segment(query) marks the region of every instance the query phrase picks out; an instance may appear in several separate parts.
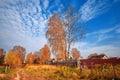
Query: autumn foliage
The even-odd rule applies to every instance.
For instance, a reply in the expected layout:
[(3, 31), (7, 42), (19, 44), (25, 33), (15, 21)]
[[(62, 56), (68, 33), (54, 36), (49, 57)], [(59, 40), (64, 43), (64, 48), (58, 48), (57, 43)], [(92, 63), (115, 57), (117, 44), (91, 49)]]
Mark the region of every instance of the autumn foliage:
[(65, 59), (66, 56), (65, 51), (65, 46), (66, 48), (65, 43), (65, 36), (66, 34), (63, 26), (62, 23), (59, 18), (57, 14), (56, 13), (54, 14), (53, 15), (48, 22), (48, 27), (49, 25), (47, 32), (46, 31), (46, 36), (50, 45), (52, 53), (54, 53), (56, 55), (58, 52), (61, 56), (61, 58)]
[(76, 59), (80, 57), (80, 52), (75, 48), (73, 48), (72, 51), (72, 55), (74, 59)]
[(5, 61), (5, 63), (9, 65), (10, 68), (14, 68), (20, 66), (21, 64), (20, 57), (19, 59), (18, 55), (16, 55), (11, 49), (6, 56)]
[(51, 55), (50, 50), (48, 46), (49, 45), (43, 45), (45, 46), (41, 49), (40, 58), (41, 63), (45, 63), (46, 61), (50, 60), (50, 53)]
[(29, 53), (26, 58), (26, 63), (31, 64), (36, 63), (37, 58), (38, 60), (38, 55), (36, 54)]
[(20, 46), (14, 46), (14, 48), (12, 49), (15, 54), (18, 55), (19, 59), (20, 57), (21, 63), (24, 63), (26, 50), (24, 47)]

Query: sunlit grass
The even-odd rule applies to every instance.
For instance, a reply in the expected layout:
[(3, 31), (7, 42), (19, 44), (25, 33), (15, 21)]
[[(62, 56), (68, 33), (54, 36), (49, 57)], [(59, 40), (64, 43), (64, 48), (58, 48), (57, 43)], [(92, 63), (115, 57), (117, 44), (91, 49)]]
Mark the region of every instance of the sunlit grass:
[[(64, 66), (60, 66), (44, 65), (27, 65), (23, 68), (12, 69), (7, 73), (5, 73), (1, 70), (1, 73), (2, 71), (4, 75), (5, 74), (5, 77), (1, 78), (0, 79), (1, 80), (14, 80), (15, 77), (17, 77), (16, 73), (18, 73), (20, 77), (20, 80), (79, 80), (83, 79), (98, 80), (106, 80), (110, 79), (110, 80), (115, 78), (120, 79), (120, 65), (114, 66), (114, 68), (111, 66), (106, 66), (105, 69), (103, 69), (100, 67), (96, 67), (92, 69), (86, 69), (82, 71), (78, 68), (73, 68)], [(4, 69), (3, 67), (0, 67), (0, 69)], [(113, 72), (114, 70), (115, 68), (115, 75)]]

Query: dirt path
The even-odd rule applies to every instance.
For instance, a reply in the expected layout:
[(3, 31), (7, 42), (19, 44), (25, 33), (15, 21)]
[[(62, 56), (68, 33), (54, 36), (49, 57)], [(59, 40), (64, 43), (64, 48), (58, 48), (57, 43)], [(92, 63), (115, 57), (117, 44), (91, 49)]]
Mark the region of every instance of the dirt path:
[(1, 78), (5, 77), (5, 74), (0, 74), (0, 78)]
[(16, 80), (20, 80), (20, 76), (18, 72), (16, 74), (17, 76), (13, 79)]

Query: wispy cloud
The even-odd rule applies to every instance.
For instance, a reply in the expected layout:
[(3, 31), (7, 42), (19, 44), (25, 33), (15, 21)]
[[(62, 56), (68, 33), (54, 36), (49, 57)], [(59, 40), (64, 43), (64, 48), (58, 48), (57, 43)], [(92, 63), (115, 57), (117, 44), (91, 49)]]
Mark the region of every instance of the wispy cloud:
[[(118, 24), (114, 26), (109, 28), (103, 29), (87, 34), (87, 36), (84, 40), (84, 41), (79, 42), (75, 42), (75, 44), (71, 47), (75, 47), (80, 50), (81, 54), (83, 57), (87, 57), (89, 54), (97, 52), (95, 53), (104, 53), (108, 55), (109, 56), (120, 56), (120, 51), (119, 47), (120, 43), (119, 40), (120, 40), (119, 36), (120, 38), (119, 34), (117, 37), (117, 35), (115, 36), (116, 33), (120, 34), (119, 33), (119, 30), (120, 24)], [(113, 39), (115, 40), (112, 40)]]
[(38, 0), (33, 1), (23, 0), (4, 0), (0, 2), (0, 26), (0, 47), (3, 48), (8, 51), (10, 49), (15, 45), (20, 45), (26, 48), (27, 50), (27, 52), (39, 50), (45, 43), (47, 43), (45, 36), (45, 30), (47, 23), (47, 19), (48, 21), (49, 14), (45, 13), (42, 13), (42, 9), (39, 3), (41, 2)]
[(119, 24), (117, 30), (116, 28), (116, 33), (120, 34), (120, 26)]
[(120, 2), (120, 0), (112, 0), (116, 3), (117, 2)]
[(120, 53), (119, 55), (120, 51), (119, 46), (116, 46), (120, 44), (119, 42), (112, 44), (113, 43), (109, 44), (105, 44), (99, 45), (95, 43), (97, 42), (91, 42), (93, 43), (89, 42), (84, 42), (86, 41), (82, 42), (77, 42), (71, 47), (74, 47), (78, 49), (79, 51), (80, 49), (81, 55), (85, 58), (87, 58), (88, 55), (94, 53), (98, 53), (99, 54), (104, 53), (108, 56), (113, 56), (117, 57), (120, 56)]
[(101, 13), (105, 12), (105, 8), (108, 7), (106, 5), (106, 1), (96, 0), (87, 0), (87, 3), (86, 1), (80, 9), (81, 17), (81, 22), (85, 22), (90, 20), (94, 18), (98, 15), (103, 14)]
[(93, 38), (96, 37), (96, 40), (95, 38), (96, 42), (98, 42), (111, 38), (115, 36), (112, 35), (108, 33), (114, 32), (118, 32), (116, 31), (119, 30), (120, 24), (118, 24), (114, 26), (109, 28), (98, 30), (100, 31), (96, 31), (91, 33), (87, 33), (86, 35), (87, 37), (92, 36)]
[(119, 47), (118, 47), (111, 45), (103, 45), (101, 46), (96, 46), (85, 49), (83, 49), (82, 48), (81, 53), (85, 55), (84, 57), (86, 57), (90, 54), (94, 53), (98, 53), (101, 54), (99, 53), (104, 53), (108, 56), (115, 56), (116, 57), (120, 56), (119, 52), (120, 54), (120, 50)]
[(49, 5), (49, 1), (48, 0), (44, 0), (44, 3), (43, 3), (45, 10)]
[[(43, 47), (44, 44), (47, 43), (45, 36), (46, 29), (47, 25), (48, 18), (52, 15), (52, 13), (49, 6), (49, 0), (4, 0), (0, 1), (0, 47), (3, 48), (8, 51), (10, 49), (15, 45), (20, 45), (26, 48), (27, 50), (27, 52), (34, 51), (38, 50)], [(55, 8), (58, 10), (60, 10), (61, 7), (63, 7), (61, 4), (60, 8)], [(53, 6), (55, 5), (52, 5), (54, 9), (54, 7), (58, 6), (60, 5)]]

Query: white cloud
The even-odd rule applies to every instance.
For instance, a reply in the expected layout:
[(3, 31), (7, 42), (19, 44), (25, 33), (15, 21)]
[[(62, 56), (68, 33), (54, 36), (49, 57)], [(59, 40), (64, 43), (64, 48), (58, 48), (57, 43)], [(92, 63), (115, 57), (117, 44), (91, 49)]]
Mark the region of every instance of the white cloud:
[(30, 2), (26, 0), (8, 0), (4, 0), (0, 2), (0, 4), (2, 3), (1, 7), (0, 8), (0, 25), (1, 23), (0, 30), (0, 47), (5, 49), (7, 51), (11, 49), (15, 45), (20, 45), (26, 48), (27, 52), (36, 51), (43, 47), (44, 44), (47, 43), (45, 36), (45, 30), (47, 21), (49, 16), (48, 14), (46, 18), (46, 15), (43, 14), (42, 14), (41, 10), (41, 6), (39, 4), (39, 0), (32, 1)]
[(81, 18), (81, 22), (85, 22), (90, 20), (94, 18), (98, 15), (104, 12), (103, 10), (106, 8), (106, 2), (102, 1), (92, 0), (87, 0), (87, 2), (85, 2), (83, 6), (80, 8)]
[(44, 0), (43, 4), (45, 9), (47, 9), (47, 8), (49, 5), (49, 1), (48, 0)]
[[(109, 44), (103, 45), (99, 45), (94, 43), (96, 42), (88, 43), (90, 42), (77, 42), (73, 45), (75, 46), (71, 46), (78, 49), (80, 50), (78, 51), (80, 51), (82, 56), (85, 58), (87, 58), (88, 55), (94, 53), (98, 53), (99, 54), (104, 53), (108, 56), (114, 57), (112, 56), (116, 57), (120, 57), (120, 53), (119, 55), (120, 51), (119, 46), (116, 46), (112, 44), (107, 45)], [(117, 44), (119, 44), (118, 42)]]

